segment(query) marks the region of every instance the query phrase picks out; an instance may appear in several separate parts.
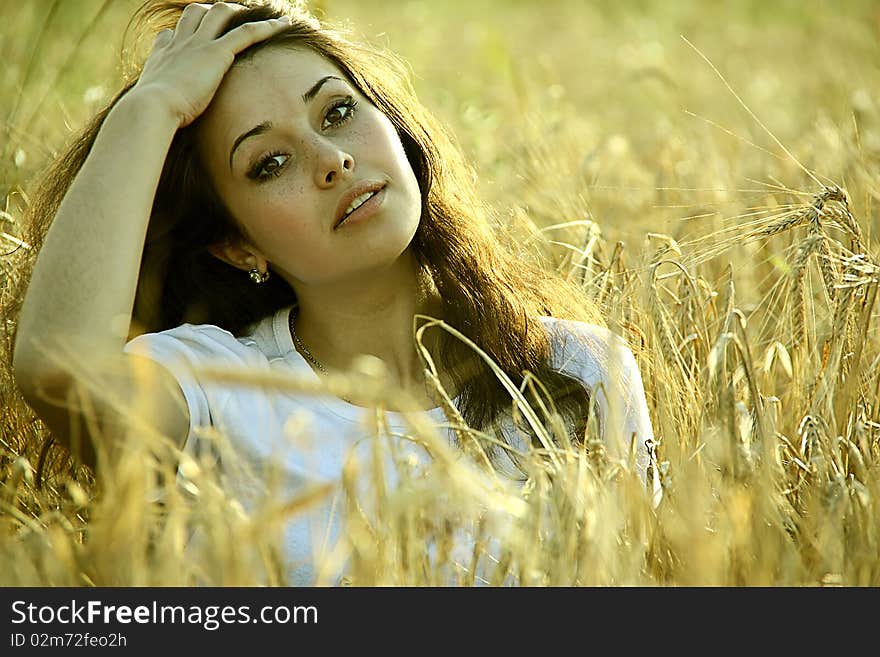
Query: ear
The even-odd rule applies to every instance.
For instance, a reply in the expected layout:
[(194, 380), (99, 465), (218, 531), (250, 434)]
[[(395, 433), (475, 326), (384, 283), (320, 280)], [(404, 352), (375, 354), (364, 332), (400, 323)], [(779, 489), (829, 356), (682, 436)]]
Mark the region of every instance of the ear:
[(222, 242), (213, 244), (208, 247), (208, 251), (215, 257), (228, 264), (243, 271), (248, 272), (255, 268), (264, 273), (268, 267), (268, 261), (257, 249), (248, 243), (237, 240), (228, 239)]

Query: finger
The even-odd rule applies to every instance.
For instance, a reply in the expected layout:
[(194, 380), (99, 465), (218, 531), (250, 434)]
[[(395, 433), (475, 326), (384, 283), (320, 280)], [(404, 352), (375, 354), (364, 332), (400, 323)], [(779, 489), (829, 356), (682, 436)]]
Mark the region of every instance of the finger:
[(164, 45), (171, 41), (174, 33), (172, 29), (163, 29), (156, 34), (154, 38), (153, 45), (153, 50)]
[(258, 42), (266, 39), (290, 26), (290, 20), (286, 15), (278, 19), (245, 23), (217, 39), (217, 43), (237, 53)]
[(203, 18), (196, 32), (199, 37), (203, 37), (207, 40), (213, 40), (221, 33), (233, 15), (248, 8), (241, 5), (232, 3), (218, 2), (211, 7)]
[(211, 5), (199, 3), (191, 3), (185, 7), (175, 28), (174, 33), (181, 36), (189, 36), (195, 32), (207, 12), (211, 7)]

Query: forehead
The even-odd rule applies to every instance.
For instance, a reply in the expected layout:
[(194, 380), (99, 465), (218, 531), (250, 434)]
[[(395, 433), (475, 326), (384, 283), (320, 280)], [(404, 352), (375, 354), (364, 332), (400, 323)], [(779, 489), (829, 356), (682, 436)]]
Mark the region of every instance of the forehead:
[(211, 142), (229, 143), (235, 136), (261, 122), (274, 119), (272, 115), (280, 111), (288, 112), (306, 108), (301, 96), (325, 75), (332, 75), (347, 79), (335, 64), (310, 49), (300, 47), (278, 46), (269, 46), (234, 64), (227, 73), (200, 121), (200, 137)]

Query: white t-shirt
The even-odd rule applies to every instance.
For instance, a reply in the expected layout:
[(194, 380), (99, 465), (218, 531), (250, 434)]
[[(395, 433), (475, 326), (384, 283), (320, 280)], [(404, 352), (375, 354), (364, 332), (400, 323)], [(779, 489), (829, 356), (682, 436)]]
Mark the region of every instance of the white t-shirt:
[[(375, 413), (329, 395), (315, 396), (200, 378), (199, 367), (243, 368), (252, 373), (269, 372), (315, 381), (318, 377), (295, 348), (287, 325), (291, 307), (286, 307), (254, 324), (244, 336), (236, 337), (218, 326), (186, 324), (156, 333), (141, 334), (127, 343), (124, 351), (153, 359), (166, 367), (178, 381), (189, 409), (190, 427), (183, 451), (197, 458), (212, 453), (213, 435), (223, 434), (235, 458), (224, 460), (222, 469), (246, 509), (269, 490), (268, 479), (290, 498), (305, 487), (322, 483), (339, 483), (346, 459), (370, 459), (369, 426), (375, 426)], [(637, 467), (644, 478), (648, 462), (647, 443), (653, 436), (643, 385), (634, 356), (622, 339), (602, 327), (544, 316), (540, 319), (551, 337), (553, 367), (579, 379), (588, 387), (599, 413), (599, 424), (610, 453), (625, 458), (634, 437), (637, 444)], [(316, 580), (315, 568), (332, 549), (339, 535), (340, 494), (287, 521), (283, 538), (290, 585), (313, 585)], [(385, 421), (390, 435), (406, 435), (411, 424), (403, 413), (385, 412)], [(410, 460), (421, 462), (429, 459), (425, 450), (409, 440), (398, 441)], [(423, 412), (436, 427), (448, 427), (449, 421), (440, 407)], [(504, 429), (512, 445), (526, 450), (523, 439)], [(515, 477), (517, 468), (499, 463), (499, 470)], [(394, 467), (384, 468), (391, 487), (396, 480)], [(440, 433), (452, 439), (450, 429), (442, 428)], [(339, 581), (334, 574), (329, 583)], [(318, 581), (327, 583), (325, 574)]]

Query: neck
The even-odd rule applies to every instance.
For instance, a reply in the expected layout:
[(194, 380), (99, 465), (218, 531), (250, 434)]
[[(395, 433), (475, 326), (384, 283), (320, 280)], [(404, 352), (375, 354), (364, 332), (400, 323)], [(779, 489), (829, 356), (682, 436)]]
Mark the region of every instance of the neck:
[[(420, 269), (413, 253), (409, 250), (390, 266), (352, 280), (319, 286), (295, 285), (299, 307), (295, 322), (295, 332), (311, 353), (326, 369), (347, 370), (358, 355), (369, 354), (382, 360), (388, 370), (391, 382), (405, 389), (424, 390), (423, 366), (417, 351), (413, 333), (413, 315), (420, 314), (441, 318), (442, 306), (440, 297), (428, 276)], [(426, 331), (424, 345), (433, 353), (438, 331)]]

